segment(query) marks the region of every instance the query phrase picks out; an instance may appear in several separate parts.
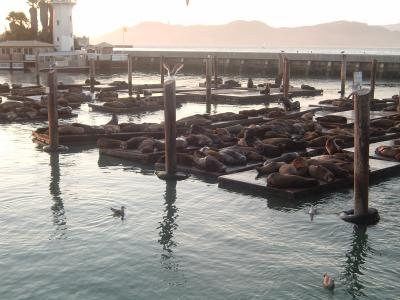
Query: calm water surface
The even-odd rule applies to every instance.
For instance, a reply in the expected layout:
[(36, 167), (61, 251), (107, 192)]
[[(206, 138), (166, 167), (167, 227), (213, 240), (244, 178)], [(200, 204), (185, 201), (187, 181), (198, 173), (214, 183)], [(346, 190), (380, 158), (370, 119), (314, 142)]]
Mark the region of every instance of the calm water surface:
[[(346, 190), (297, 202), (234, 193), (218, 188), (217, 184), (194, 177), (179, 183), (159, 181), (150, 167), (98, 156), (98, 149), (84, 148), (72, 148), (68, 153), (48, 155), (37, 148), (30, 138), (31, 130), (46, 123), (0, 125), (0, 155), (2, 159), (0, 190), (0, 300), (29, 299), (299, 299), (399, 299), (400, 210), (398, 177), (373, 186), (370, 197), (371, 205), (379, 209), (382, 220), (376, 227), (358, 228), (339, 220), (337, 213), (352, 206), (352, 192)], [(305, 82), (325, 89), (325, 96), (300, 100), (305, 104), (336, 96), (339, 84), (336, 80), (309, 79)], [(78, 121), (93, 124), (104, 124), (110, 116), (89, 111), (84, 104), (79, 112)], [(145, 122), (163, 120), (162, 111), (148, 114), (124, 116), (121, 121)], [(0, 73), (0, 83), (6, 81), (33, 83), (34, 79), (26, 74), (15, 72), (12, 76), (8, 73)], [(201, 104), (185, 104), (177, 113), (179, 118), (195, 113), (205, 113), (205, 106)], [(336, 279), (336, 290), (330, 293), (322, 288), (322, 275), (326, 271)], [(110, 217), (109, 206), (127, 206), (127, 215), (124, 221)], [(377, 97), (389, 97), (398, 92), (398, 87), (377, 87)], [(200, 77), (186, 75), (178, 78), (178, 85), (196, 85)], [(135, 74), (135, 82), (158, 82), (156, 74)], [(311, 223), (306, 209), (312, 203), (317, 204), (320, 213)], [(87, 76), (62, 74), (60, 80), (70, 82), (83, 80)], [(237, 107), (222, 105), (214, 108), (213, 112), (238, 111)], [(106, 81), (124, 79), (125, 74), (104, 76), (99, 79)], [(294, 80), (295, 85), (303, 80)]]

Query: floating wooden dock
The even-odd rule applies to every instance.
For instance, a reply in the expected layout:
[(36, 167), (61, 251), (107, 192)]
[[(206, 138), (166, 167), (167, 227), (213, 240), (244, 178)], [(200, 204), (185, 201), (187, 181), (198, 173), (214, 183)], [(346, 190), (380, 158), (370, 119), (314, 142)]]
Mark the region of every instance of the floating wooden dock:
[[(164, 132), (129, 132), (127, 133), (100, 134), (93, 134), (71, 135), (60, 135), (59, 138), (60, 143), (66, 146), (79, 143), (80, 144), (95, 144), (99, 138), (106, 138), (120, 140), (127, 140), (133, 137), (138, 137), (145, 136), (151, 138), (161, 139), (164, 138)], [(33, 140), (39, 143), (48, 145), (50, 142), (48, 135), (39, 133), (33, 130), (32, 135)]]
[(113, 149), (99, 149), (100, 156), (101, 155), (105, 155), (125, 160), (136, 162), (140, 162), (146, 164), (153, 164), (162, 157), (165, 153), (164, 151), (161, 152), (143, 153), (137, 150), (133, 150)]
[[(355, 121), (355, 117), (354, 110), (345, 110), (347, 111), (342, 111), (334, 113), (328, 114), (325, 116), (337, 116), (344, 117), (348, 120), (346, 124), (334, 123), (323, 122), (319, 122), (322, 126), (329, 127), (349, 127), (353, 126)], [(398, 112), (386, 111), (371, 111), (370, 114), (370, 121), (386, 118), (398, 114)]]
[[(392, 158), (387, 157), (376, 154), (375, 151), (379, 146), (396, 146), (400, 147), (400, 145), (396, 145), (394, 144), (394, 140), (392, 139), (393, 140), (379, 141), (381, 142), (371, 143), (369, 146), (369, 157), (373, 159), (388, 161), (393, 162), (400, 162)], [(350, 152), (354, 152), (354, 147), (350, 148), (345, 149), (345, 151)], [(400, 137), (400, 134), (398, 134), (397, 137)]]
[[(299, 189), (281, 189), (267, 186), (266, 177), (263, 177), (256, 179), (257, 173), (256, 169), (247, 171), (218, 177), (219, 187), (237, 192), (244, 192), (261, 196), (274, 196), (293, 200), (299, 198), (309, 197), (318, 193), (337, 191), (338, 189), (351, 187), (353, 183), (353, 178), (341, 179), (335, 181), (331, 183), (327, 183), (320, 181), (320, 185), (311, 188)], [(385, 176), (390, 176), (394, 174), (400, 174), (400, 162), (392, 162), (375, 159), (370, 159), (371, 180), (378, 180)]]

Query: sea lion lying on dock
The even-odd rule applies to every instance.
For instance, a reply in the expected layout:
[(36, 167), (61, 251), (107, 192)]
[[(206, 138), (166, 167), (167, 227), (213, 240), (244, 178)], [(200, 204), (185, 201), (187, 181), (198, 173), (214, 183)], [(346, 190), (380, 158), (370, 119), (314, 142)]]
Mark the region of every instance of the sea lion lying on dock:
[(149, 138), (147, 138), (140, 143), (137, 149), (141, 152), (144, 153), (151, 153), (155, 152), (162, 151), (165, 149), (165, 144), (162, 142), (155, 139)]
[(333, 173), (323, 166), (319, 165), (310, 165), (308, 168), (308, 172), (310, 176), (314, 177), (316, 179), (324, 181), (330, 183), (328, 182), (333, 182), (335, 179), (335, 177)]
[(303, 177), (294, 175), (283, 175), (279, 173), (273, 173), (267, 176), (267, 185), (271, 187), (280, 188), (305, 188), (317, 186), (319, 185), (319, 183), (316, 179)]
[(256, 168), (256, 169), (258, 173), (257, 178), (268, 175), (272, 173), (279, 172), (279, 169), (286, 163), (282, 162), (271, 162), (263, 166)]
[(123, 148), (123, 144), (124, 142), (119, 140), (106, 138), (99, 138), (97, 142), (97, 146), (101, 149), (108, 149), (119, 148)]
[(386, 146), (380, 146), (376, 148), (375, 153), (384, 157), (391, 158), (400, 161), (400, 147)]
[(81, 127), (79, 127), (68, 125), (63, 125), (58, 127), (58, 131), (60, 135), (81, 135), (85, 133), (85, 129)]
[(226, 166), (213, 156), (207, 155), (202, 152), (198, 151), (196, 151), (193, 156), (193, 159), (196, 166), (200, 168), (209, 172), (225, 173), (226, 169)]

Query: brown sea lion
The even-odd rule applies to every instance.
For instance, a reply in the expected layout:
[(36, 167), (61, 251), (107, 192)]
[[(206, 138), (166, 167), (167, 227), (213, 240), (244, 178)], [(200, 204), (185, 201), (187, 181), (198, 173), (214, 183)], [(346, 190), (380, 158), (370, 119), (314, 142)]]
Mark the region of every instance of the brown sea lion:
[(124, 123), (122, 123), (121, 122), (120, 127), (121, 132), (145, 132), (147, 129), (148, 125), (146, 124), (125, 123)]
[(280, 167), (279, 172), (280, 174), (285, 175), (292, 175), (303, 176), (307, 175), (307, 170), (308, 170), (307, 166), (301, 166), (298, 168), (294, 165), (292, 163), (290, 164), (285, 164)]
[(318, 137), (309, 141), (309, 146), (312, 147), (323, 147), (325, 146), (327, 141), (329, 138), (329, 136), (322, 136)]
[(144, 153), (150, 153), (154, 152), (155, 146), (156, 144), (154, 139), (148, 138), (144, 140), (139, 144), (139, 145), (137, 149), (141, 152)]
[(299, 157), (299, 154), (296, 152), (292, 152), (290, 153), (286, 153), (279, 156), (279, 157), (269, 159), (263, 164), (265, 165), (271, 162), (283, 162), (288, 163), (292, 162), (295, 158)]
[(331, 155), (336, 154), (334, 153), (339, 153), (343, 152), (341, 148), (338, 144), (339, 141), (341, 141), (343, 145), (343, 141), (342, 140), (338, 140), (334, 137), (330, 137), (326, 142), (325, 147), (327, 152)]
[(350, 174), (349, 173), (348, 171), (340, 167), (334, 163), (327, 161), (320, 160), (316, 159), (312, 159), (308, 160), (308, 166), (314, 165), (318, 165), (322, 166), (326, 168), (333, 173), (336, 178), (348, 178)]
[(246, 156), (237, 151), (235, 151), (231, 149), (226, 148), (224, 149), (223, 149), (218, 152), (221, 157), (223, 157), (223, 163), (226, 165), (243, 165), (247, 164), (247, 160)]
[(176, 148), (179, 150), (183, 150), (188, 146), (188, 142), (187, 142), (186, 138), (182, 137), (178, 137), (177, 139), (176, 137)]
[(186, 139), (187, 141), (190, 146), (202, 147), (207, 146), (211, 146), (213, 142), (212, 139), (207, 136), (203, 134), (191, 134), (186, 137)]
[(225, 173), (226, 169), (226, 166), (213, 156), (207, 155), (199, 151), (196, 151), (193, 156), (194, 163), (200, 168), (205, 170), (209, 172), (212, 172)]
[(304, 133), (303, 138), (308, 141), (311, 141), (321, 136), (320, 135), (318, 132), (312, 131), (308, 131)]
[(268, 175), (272, 173), (279, 172), (280, 167), (281, 167), (286, 163), (282, 162), (271, 162), (266, 165), (256, 168), (256, 169), (258, 173), (257, 178), (263, 176)]
[(349, 174), (354, 174), (354, 163), (352, 162), (345, 162), (341, 163), (337, 163), (336, 165), (341, 168), (347, 171), (348, 171)]
[(60, 135), (81, 135), (85, 133), (85, 132), (84, 128), (80, 127), (77, 127), (69, 125), (63, 125), (58, 127), (58, 131)]
[(278, 146), (276, 145), (282, 144), (284, 145), (292, 141), (290, 138), (270, 138), (262, 140), (263, 145), (264, 144), (268, 144)]
[(267, 185), (272, 187), (279, 188), (306, 188), (315, 186), (319, 185), (319, 183), (316, 179), (303, 177), (294, 175), (283, 175), (279, 173), (273, 173), (267, 176)]
[(283, 150), (282, 147), (277, 146), (268, 144), (264, 144), (261, 142), (255, 144), (255, 148), (259, 154), (260, 154), (267, 157), (273, 158), (282, 155)]
[(99, 138), (97, 142), (97, 146), (101, 149), (119, 148), (123, 148), (122, 147), (123, 142), (119, 140), (112, 139), (106, 138)]
[(124, 149), (137, 149), (140, 144), (145, 140), (150, 139), (147, 137), (133, 137), (129, 139), (128, 140), (121, 143), (121, 147)]
[(395, 121), (389, 119), (383, 118), (384, 119), (373, 120), (371, 121), (370, 126), (372, 127), (376, 127), (385, 129), (389, 129), (389, 128), (394, 126), (395, 125)]
[(397, 159), (396, 156), (399, 157), (398, 154), (400, 154), (400, 148), (389, 146), (380, 146), (376, 148), (375, 153), (377, 154), (385, 157)]
[(320, 165), (310, 165), (308, 168), (308, 172), (310, 176), (315, 178), (316, 179), (324, 181), (330, 183), (328, 182), (333, 182), (335, 179), (335, 177), (333, 173), (326, 168)]

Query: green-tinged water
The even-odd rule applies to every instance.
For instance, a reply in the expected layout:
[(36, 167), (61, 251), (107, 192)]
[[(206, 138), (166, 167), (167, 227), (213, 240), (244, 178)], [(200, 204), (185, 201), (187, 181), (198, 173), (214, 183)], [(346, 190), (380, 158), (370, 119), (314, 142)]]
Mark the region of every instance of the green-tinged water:
[[(357, 228), (340, 220), (337, 213), (352, 206), (352, 192), (348, 189), (321, 196), (313, 195), (299, 202), (234, 193), (218, 188), (217, 184), (193, 177), (177, 183), (160, 181), (154, 174), (154, 169), (142, 165), (99, 156), (98, 150), (88, 147), (72, 148), (67, 153), (50, 155), (41, 151), (30, 139), (31, 130), (44, 125), (40, 122), (33, 124), (14, 124), (0, 125), (0, 156), (2, 160), (0, 171), (0, 300), (93, 299), (399, 299), (400, 292), (399, 275), (400, 232), (399, 177), (371, 186), (369, 203), (380, 211), (381, 221), (376, 227)], [(303, 104), (335, 96), (339, 85), (338, 81), (315, 79), (306, 82), (325, 89), (325, 97), (302, 99)], [(110, 116), (91, 112), (85, 104), (78, 112), (80, 122), (91, 124), (104, 124)], [(162, 120), (162, 111), (150, 114), (125, 116), (120, 121), (142, 122)], [(185, 104), (177, 113), (179, 117), (205, 112), (204, 104)], [(325, 271), (335, 278), (336, 286), (334, 293), (322, 288), (322, 275)], [(111, 217), (110, 206), (117, 207), (122, 205), (127, 208), (125, 221)], [(377, 88), (377, 97), (390, 97), (398, 88)], [(317, 205), (319, 212), (311, 223), (307, 210), (312, 203)], [(225, 105), (214, 107), (214, 112), (237, 111), (241, 108)], [(197, 83), (200, 79), (194, 76), (178, 78), (178, 83)], [(17, 74), (19, 81), (33, 82), (26, 74)], [(8, 73), (0, 73), (0, 82), (9, 81)], [(64, 75), (64, 81), (74, 81), (75, 75)], [(145, 80), (155, 82), (158, 78), (149, 75)], [(78, 74), (79, 80), (86, 77)]]

